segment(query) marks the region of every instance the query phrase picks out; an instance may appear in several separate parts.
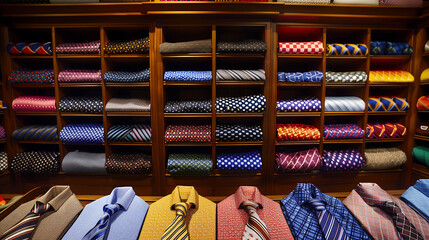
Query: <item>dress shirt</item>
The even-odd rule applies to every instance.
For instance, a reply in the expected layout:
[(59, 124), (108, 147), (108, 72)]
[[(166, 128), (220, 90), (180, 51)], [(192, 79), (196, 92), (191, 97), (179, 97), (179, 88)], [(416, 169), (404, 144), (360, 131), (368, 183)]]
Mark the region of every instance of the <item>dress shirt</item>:
[(26, 216), (37, 201), (44, 204), (48, 203), (53, 209), (41, 215), (36, 229), (33, 231), (32, 240), (58, 239), (63, 235), (65, 231), (73, 221), (82, 209), (82, 205), (72, 192), (69, 186), (54, 186), (46, 192), (43, 196), (22, 204), (0, 222), (0, 235), (2, 235), (10, 228)]
[(271, 240), (290, 239), (294, 239), (282, 213), (279, 203), (276, 202), (262, 195), (259, 191), (257, 187), (247, 186), (241, 186), (235, 193), (224, 200), (217, 205), (217, 220), (218, 224), (217, 229), (217, 240), (225, 240), (229, 239), (234, 240), (241, 239), (245, 227), (248, 221), (249, 217), (245, 210), (241, 206), (242, 202), (246, 201), (250, 201), (258, 204), (259, 206), (257, 213), (261, 220), (266, 224)]
[(347, 235), (352, 240), (371, 239), (369, 235), (365, 232), (353, 216), (349, 213), (344, 205), (337, 198), (324, 194), (314, 185), (307, 183), (298, 183), (296, 189), (292, 191), (289, 195), (282, 200), (280, 204), (286, 219), (291, 229), (293, 235), (296, 240), (304, 239), (313, 240), (317, 239), (321, 240), (325, 239), (324, 235), (318, 221), (317, 212), (310, 206), (306, 202), (313, 199), (322, 200), (326, 205), (326, 209), (341, 225)]
[(369, 234), (371, 234), (374, 239), (382, 239), (397, 240), (399, 239), (397, 230), (389, 215), (379, 208), (372, 205), (387, 201), (393, 201), (401, 208), (402, 212), (415, 227), (420, 234), (426, 239), (429, 239), (429, 223), (420, 216), (403, 202), (399, 199), (387, 193), (375, 183), (359, 183), (356, 189), (352, 190), (352, 191), (347, 198), (343, 200), (343, 203), (361, 224)]
[(415, 185), (408, 188), (406, 192), (402, 194), (403, 195), (399, 198), (402, 200), (409, 206), (422, 216), (425, 220), (429, 222), (429, 179), (421, 179), (416, 181)]
[(197, 191), (192, 186), (177, 186), (170, 195), (165, 196), (151, 205), (148, 212), (142, 229), (140, 235), (139, 240), (159, 240), (163, 234), (165, 229), (172, 223), (176, 216), (176, 212), (173, 207), (173, 205), (179, 202), (186, 202), (191, 204), (195, 207), (191, 207), (187, 213), (186, 220), (188, 228), (189, 238), (197, 240), (212, 240), (216, 239), (216, 204), (209, 200), (199, 195)]
[(106, 204), (118, 204), (122, 207), (118, 212), (111, 216), (109, 220), (109, 225), (107, 230), (108, 234), (103, 240), (120, 240), (137, 239), (142, 225), (149, 207), (149, 205), (142, 199), (136, 195), (132, 187), (117, 187), (112, 191), (110, 195), (101, 198), (86, 205), (82, 212), (62, 239), (65, 240), (69, 240), (82, 239), (97, 223), (104, 213), (103, 208)]

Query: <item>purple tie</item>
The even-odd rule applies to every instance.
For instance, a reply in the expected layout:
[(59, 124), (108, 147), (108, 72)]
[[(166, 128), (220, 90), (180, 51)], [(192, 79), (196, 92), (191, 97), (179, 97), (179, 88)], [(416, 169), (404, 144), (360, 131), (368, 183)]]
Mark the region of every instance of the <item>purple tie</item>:
[(312, 148), (312, 149), (301, 151), (291, 153), (279, 152), (276, 153), (276, 164), (277, 170), (288, 172), (306, 172), (319, 169), (322, 167), (322, 161), (319, 153), (317, 148)]
[(61, 54), (99, 54), (100, 52), (100, 40), (96, 40), (98, 41), (87, 42), (77, 43), (65, 43), (59, 44), (56, 48), (56, 53)]
[(277, 110), (280, 112), (320, 112), (321, 110), (321, 101), (315, 97), (310, 97), (308, 98), (298, 99), (279, 101), (277, 103)]
[(358, 171), (362, 169), (364, 165), (364, 160), (358, 150), (352, 149), (347, 149), (349, 150), (329, 151), (323, 150), (323, 159), (324, 165), (321, 170), (328, 172), (341, 172)]

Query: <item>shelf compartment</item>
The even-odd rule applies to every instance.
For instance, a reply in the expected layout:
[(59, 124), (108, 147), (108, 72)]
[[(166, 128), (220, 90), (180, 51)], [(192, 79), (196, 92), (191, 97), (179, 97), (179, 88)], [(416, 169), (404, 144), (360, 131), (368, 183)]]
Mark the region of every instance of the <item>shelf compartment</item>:
[(190, 118), (188, 117), (195, 118), (208, 118), (212, 117), (212, 113), (164, 113), (164, 117), (168, 117), (173, 118), (173, 117), (178, 118)]
[(242, 86), (257, 85), (261, 85), (261, 86), (265, 84), (265, 81), (216, 81), (216, 85), (221, 86), (231, 86), (235, 85), (239, 86), (244, 85)]
[(56, 116), (56, 112), (15, 112), (15, 115), (20, 116)]
[[(197, 176), (198, 177), (203, 177), (201, 178), (208, 177), (221, 177), (230, 176), (234, 177), (241, 176), (262, 176), (262, 173), (260, 172), (254, 171), (256, 172), (240, 171), (221, 171), (215, 170), (215, 171), (206, 176)], [(175, 178), (195, 178), (196, 176), (194, 175), (173, 175), (166, 173), (165, 175), (166, 177)]]
[(364, 112), (325, 112), (325, 116), (355, 116), (364, 115)]
[(429, 169), (428, 167), (417, 163), (413, 163), (412, 168), (413, 171), (416, 171), (423, 174), (428, 175), (429, 175)]
[(216, 117), (263, 117), (264, 115), (264, 113), (216, 113)]
[(75, 82), (71, 82), (69, 83), (59, 83), (59, 87), (65, 88), (69, 87), (73, 88), (78, 87), (100, 87), (103, 85), (100, 83), (81, 82), (83, 83)]
[(296, 83), (286, 82), (278, 82), (277, 85), (279, 87), (321, 87), (323, 83), (319, 82), (314, 83), (312, 82)]
[(415, 135), (415, 139), (426, 141), (429, 141), (429, 136), (417, 135)]
[(105, 82), (105, 86), (108, 87), (149, 87), (150, 85), (150, 83), (148, 82), (132, 83), (111, 83)]
[(109, 142), (108, 145), (113, 146), (152, 146), (152, 142)]
[(12, 87), (17, 88), (51, 88), (55, 87), (54, 83), (12, 83)]
[(212, 54), (213, 53), (185, 53), (183, 54), (162, 54), (162, 58), (166, 59), (173, 58), (210, 58), (211, 60)]
[(372, 112), (374, 111), (370, 111), (369, 110), (368, 115), (381, 116), (398, 115), (403, 115), (405, 116), (407, 112), (405, 111), (380, 111)]
[(131, 112), (126, 111), (122, 112), (106, 112), (106, 115), (109, 116), (120, 116), (118, 117), (125, 116), (138, 116), (149, 117), (151, 116), (151, 112)]
[(277, 112), (277, 117), (319, 117), (321, 116), (321, 112)]
[(101, 113), (82, 113), (66, 112), (60, 112), (60, 115), (63, 117), (101, 117), (104, 115)]
[(21, 140), (23, 141), (19, 140), (21, 141), (16, 141), (20, 144), (38, 144), (51, 145), (55, 145), (60, 143), (60, 141), (41, 141), (29, 140), (31, 141)]
[(263, 141), (252, 141), (248, 142), (216, 142), (216, 146), (261, 146), (263, 145)]
[(57, 53), (56, 58), (61, 59), (87, 59), (91, 58), (92, 59), (96, 59), (101, 57), (101, 55), (97, 54), (58, 54)]
[(359, 144), (363, 143), (363, 139), (325, 139), (324, 141), (323, 139), (323, 144)]
[[(344, 172), (322, 172), (318, 170), (316, 170), (312, 172), (282, 172), (278, 171), (274, 173), (274, 176), (292, 176), (313, 175), (337, 175), (344, 174)], [(375, 170), (367, 171), (364, 170), (360, 171), (349, 172), (349, 174), (359, 174), (357, 175), (366, 174), (386, 173), (397, 173), (402, 172), (402, 169), (398, 168), (398, 169)], [(348, 192), (347, 194), (344, 196), (347, 196)]]
[(404, 138), (382, 138), (378, 139), (366, 139), (366, 142), (373, 143), (391, 142), (403, 142), (404, 140)]
[(316, 145), (320, 144), (320, 140), (304, 140), (300, 141), (284, 141), (280, 142), (276, 141), (276, 145), (278, 146), (291, 145)]

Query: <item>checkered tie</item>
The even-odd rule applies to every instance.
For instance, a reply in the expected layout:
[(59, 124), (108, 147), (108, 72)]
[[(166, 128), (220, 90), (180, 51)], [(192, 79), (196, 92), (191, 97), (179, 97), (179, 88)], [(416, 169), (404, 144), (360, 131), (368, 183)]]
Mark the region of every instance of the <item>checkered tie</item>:
[(7, 153), (3, 152), (0, 152), (0, 173), (5, 172), (3, 171), (7, 170), (8, 166), (8, 158)]
[(265, 53), (267, 50), (267, 45), (263, 40), (259, 40), (249, 39), (251, 40), (246, 40), (239, 42), (218, 42), (217, 45), (217, 52), (222, 53)]
[(62, 112), (74, 112), (95, 113), (102, 113), (103, 111), (103, 104), (101, 98), (82, 96), (69, 96), (65, 97), (59, 101), (59, 111)]
[(17, 154), (14, 158), (11, 165), (11, 170), (16, 173), (42, 174), (52, 174), (57, 173), (60, 167), (59, 160), (60, 156), (59, 152), (39, 151), (30, 151), (28, 152), (22, 152)]
[(105, 72), (104, 77), (104, 81), (106, 82), (127, 83), (144, 82), (148, 82), (150, 79), (150, 68), (144, 69), (146, 70), (135, 72), (114, 71)]
[(48, 126), (38, 126), (34, 125), (32, 126), (28, 126), (14, 130), (12, 134), (12, 137), (17, 140), (23, 140), (48, 141), (55, 141), (58, 139), (57, 132), (57, 127), (56, 125)]
[(118, 204), (105, 204), (103, 208), (103, 214), (96, 224), (82, 239), (83, 240), (99, 240), (106, 239), (108, 234), (108, 229), (110, 222), (110, 218), (115, 214), (121, 210), (121, 206)]
[(308, 98), (295, 99), (289, 100), (277, 101), (277, 111), (282, 112), (320, 112), (321, 110), (321, 101), (315, 97), (306, 97)]
[(227, 142), (258, 141), (262, 141), (263, 135), (261, 126), (257, 125), (251, 126), (239, 124), (222, 124), (216, 126), (216, 141), (221, 142)]
[(259, 204), (249, 201), (246, 201), (242, 202), (240, 207), (244, 209), (248, 215), (250, 217), (249, 218), (244, 230), (242, 240), (269, 240), (271, 239), (266, 225), (261, 219), (257, 213), (257, 209), (259, 208)]
[(265, 81), (266, 77), (265, 74), (265, 70), (261, 69), (257, 70), (234, 70), (222, 69), (218, 69), (216, 72), (216, 80), (219, 81)]
[(168, 101), (165, 106), (164, 108), (164, 112), (169, 113), (210, 113), (212, 109), (212, 101), (210, 100), (201, 100), (197, 101)]
[(291, 153), (283, 152), (276, 152), (276, 169), (285, 172), (308, 172), (314, 170), (320, 169), (323, 163), (317, 148), (312, 148), (312, 149), (301, 151)]
[(366, 82), (367, 80), (367, 76), (366, 72), (362, 71), (356, 71), (352, 72), (326, 72), (326, 82)]
[(321, 82), (323, 79), (323, 72), (319, 71), (311, 71), (307, 72), (278, 72), (278, 81), (281, 82)]
[(169, 174), (176, 175), (209, 175), (212, 168), (212, 160), (210, 154), (195, 154), (189, 153), (181, 154), (177, 153), (173, 153), (168, 156), (167, 170)]
[(22, 42), (14, 44), (13, 42), (9, 42), (7, 46), (7, 50), (10, 54), (15, 55), (52, 55), (51, 44), (51, 42), (40, 43), (38, 42), (30, 43)]
[(107, 54), (144, 54), (149, 52), (150, 42), (149, 36), (145, 38), (130, 41), (120, 42), (121, 41), (115, 42), (108, 42), (104, 48), (104, 52)]
[(229, 152), (220, 150), (217, 154), (217, 166), (218, 170), (234, 170), (253, 171), (262, 170), (262, 161), (260, 152), (256, 151), (250, 151), (246, 152), (238, 151)]
[(101, 70), (86, 70), (68, 69), (70, 70), (65, 70), (60, 72), (58, 76), (58, 82), (101, 82)]
[(168, 142), (211, 142), (211, 125), (168, 125), (165, 131), (165, 141)]
[(300, 54), (322, 54), (324, 50), (323, 43), (320, 41), (314, 41), (310, 42), (279, 42), (279, 53)]
[(21, 96), (19, 97), (14, 99), (12, 103), (12, 107), (14, 111), (19, 112), (23, 112), (27, 111), (34, 112), (56, 112), (55, 97), (39, 96)]
[(221, 113), (226, 113), (231, 112), (229, 113), (244, 112), (264, 112), (266, 105), (266, 100), (264, 95), (251, 95), (253, 96), (233, 97), (216, 97), (216, 112)]
[(107, 138), (109, 142), (150, 142), (152, 134), (150, 125), (146, 124), (138, 124), (134, 125), (115, 125), (110, 128), (107, 134)]
[(300, 124), (276, 124), (277, 132), (277, 141), (287, 141), (308, 140), (316, 140), (320, 139), (320, 132), (318, 128), (312, 125)]
[(8, 80), (13, 83), (53, 83), (54, 81), (54, 72), (52, 69), (36, 70), (31, 71), (29, 70), (19, 69), (14, 71), (9, 75)]
[(60, 139), (63, 143), (70, 144), (102, 144), (104, 141), (104, 129), (103, 124), (93, 123), (87, 123), (83, 124), (69, 124), (64, 127), (60, 132)]
[(147, 154), (141, 153), (124, 153), (126, 154), (118, 153), (113, 153), (108, 156), (106, 161), (105, 166), (107, 173), (112, 174), (148, 174), (151, 172), (151, 168), (152, 156)]
[(164, 74), (164, 81), (211, 81), (212, 79), (212, 72), (210, 71), (166, 71)]
[(96, 40), (98, 41), (87, 42), (75, 43), (65, 43), (59, 44), (56, 48), (56, 53), (59, 54), (99, 54), (100, 52), (100, 40)]
[(358, 171), (363, 168), (365, 162), (358, 150), (352, 149), (347, 149), (345, 150), (331, 151), (323, 150), (323, 160), (324, 164), (320, 171), (331, 172), (341, 172)]

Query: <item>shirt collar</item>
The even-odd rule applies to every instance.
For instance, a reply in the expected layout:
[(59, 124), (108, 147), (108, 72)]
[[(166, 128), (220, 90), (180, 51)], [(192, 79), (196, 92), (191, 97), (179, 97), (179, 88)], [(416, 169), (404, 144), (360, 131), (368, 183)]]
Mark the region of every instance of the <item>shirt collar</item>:
[(171, 200), (170, 205), (173, 210), (174, 203), (175, 204), (181, 202), (191, 203), (191, 208), (195, 208), (198, 209), (198, 206), (199, 196), (197, 192), (194, 187), (188, 186), (176, 186), (171, 195)]
[(246, 201), (250, 201), (255, 203), (258, 204), (260, 209), (262, 209), (263, 208), (261, 196), (262, 196), (260, 192), (257, 187), (251, 186), (242, 186), (237, 189), (237, 190), (234, 195), (234, 197), (237, 208), (241, 207), (242, 202)]
[(361, 197), (368, 205), (373, 205), (387, 201), (393, 201), (392, 197), (380, 187), (375, 183), (359, 183), (356, 189), (356, 191)]
[(299, 205), (301, 206), (307, 202), (308, 201), (313, 199), (317, 199), (322, 201), (326, 204), (328, 203), (327, 202), (323, 194), (317, 187), (310, 183), (298, 183), (293, 193), (293, 195)]
[(414, 186), (415, 190), (416, 189), (426, 196), (429, 197), (429, 179), (420, 179), (419, 181), (418, 179)]
[(106, 204), (118, 204), (126, 211), (127, 211), (135, 196), (135, 192), (134, 192), (132, 187), (118, 187), (114, 189), (113, 190), (106, 200)]
[(73, 194), (69, 186), (61, 186), (57, 185), (59, 186), (54, 186), (47, 191), (44, 195), (35, 200), (44, 204), (48, 203), (53, 209), (55, 211), (57, 211)]

